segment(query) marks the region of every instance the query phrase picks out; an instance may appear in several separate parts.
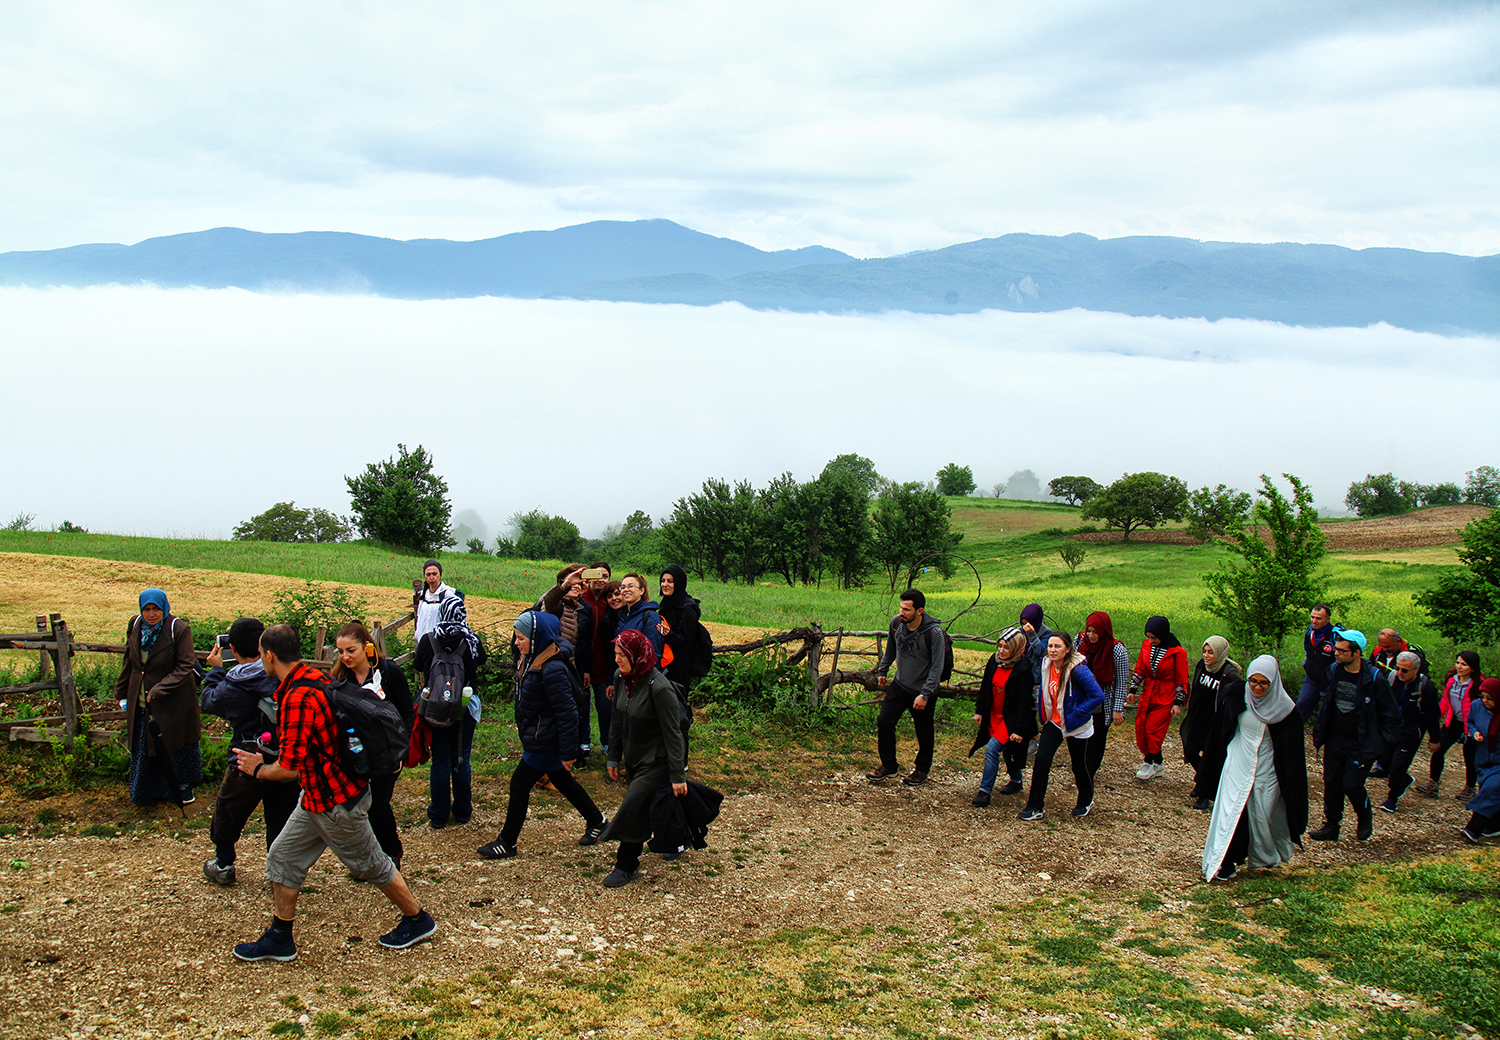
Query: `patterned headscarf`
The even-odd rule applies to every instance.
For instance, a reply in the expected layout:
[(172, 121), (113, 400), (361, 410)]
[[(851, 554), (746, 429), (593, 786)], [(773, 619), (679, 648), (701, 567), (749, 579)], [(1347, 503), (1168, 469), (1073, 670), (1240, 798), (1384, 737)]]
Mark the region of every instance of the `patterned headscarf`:
[[(1014, 661), (1025, 653), (1027, 639), (1025, 631), (1015, 625), (1006, 629), (999, 638), (995, 655), (997, 663), (1004, 661)], [(1004, 655), (1002, 651), (1009, 652)]]
[(466, 643), (472, 659), (479, 658), (479, 649), (477, 637), (467, 625), (467, 616), (465, 603), (458, 595), (444, 597), (439, 603), (439, 620), (434, 630), (435, 637), (461, 635)]
[(1079, 647), (1087, 661), (1090, 671), (1101, 685), (1111, 684), (1115, 681), (1114, 662), (1114, 646), (1116, 641), (1113, 634), (1112, 620), (1109, 614), (1103, 611), (1094, 611), (1087, 616), (1086, 627), (1093, 626), (1100, 636), (1097, 643), (1089, 643), (1086, 630), (1080, 640)]
[(139, 635), (140, 650), (143, 657), (149, 654), (162, 631), (167, 617), (170, 613), (170, 606), (165, 592), (158, 588), (149, 588), (141, 591), (138, 602), (141, 612), (149, 605), (158, 607), (163, 613), (163, 619), (154, 625), (147, 624), (142, 614)]
[(621, 671), (629, 691), (633, 692), (638, 681), (650, 675), (657, 662), (656, 653), (649, 639), (637, 629), (627, 629), (614, 640), (614, 644), (622, 649), (631, 665), (629, 671)]

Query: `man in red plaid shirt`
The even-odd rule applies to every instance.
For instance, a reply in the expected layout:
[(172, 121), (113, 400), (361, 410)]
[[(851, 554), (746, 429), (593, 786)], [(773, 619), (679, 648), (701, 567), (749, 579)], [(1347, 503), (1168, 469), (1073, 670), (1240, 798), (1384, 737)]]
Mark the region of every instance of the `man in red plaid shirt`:
[(273, 884), (274, 921), (259, 940), (236, 945), (234, 955), (243, 961), (290, 961), (297, 956), (292, 930), (299, 893), (308, 872), (327, 847), (331, 849), (356, 878), (374, 883), (402, 912), (397, 928), (379, 938), (381, 946), (403, 950), (433, 937), (437, 924), (415, 898), (391, 859), (381, 849), (368, 820), (370, 800), (368, 784), (350, 777), (343, 769), (339, 745), (344, 738), (332, 709), (324, 676), (302, 663), (300, 637), (287, 625), (267, 627), (260, 640), (261, 661), (267, 674), (277, 680), (279, 757), (268, 763), (260, 753), (232, 749), (238, 769), (252, 777), (269, 780), (298, 779), (302, 790), (299, 803), (267, 854), (267, 874)]

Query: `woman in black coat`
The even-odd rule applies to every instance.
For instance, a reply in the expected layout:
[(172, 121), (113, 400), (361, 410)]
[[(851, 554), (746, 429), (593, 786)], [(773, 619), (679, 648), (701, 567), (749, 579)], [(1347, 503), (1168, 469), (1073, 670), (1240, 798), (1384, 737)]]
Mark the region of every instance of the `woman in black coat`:
[(579, 756), (578, 711), (571, 672), (572, 645), (561, 638), (559, 618), (536, 609), (523, 612), (515, 622), (514, 643), (521, 656), (516, 673), (514, 708), (523, 754), (511, 778), (506, 819), (497, 839), (476, 850), (483, 859), (511, 858), (517, 854), (516, 843), (526, 818), (531, 791), (544, 774), (582, 816), (586, 825), (579, 846), (596, 844), (607, 820), (567, 767)]
[(1195, 665), (1188, 691), (1188, 699), (1179, 731), (1183, 746), (1183, 760), (1194, 768), (1195, 784), (1189, 795), (1198, 811), (1210, 810), (1218, 779), (1205, 765), (1207, 749), (1218, 732), (1224, 692), (1230, 684), (1243, 679), (1238, 664), (1229, 657), (1229, 644), (1223, 636), (1213, 635), (1203, 642), (1201, 658)]
[[(379, 697), (392, 703), (397, 709), (409, 734), (415, 718), (409, 683), (402, 669), (380, 654), (365, 626), (351, 621), (340, 629), (335, 639), (337, 658), (332, 669), (332, 676), (371, 689)], [(394, 772), (369, 779), (371, 800), (368, 816), (371, 827), (382, 849), (400, 869), (404, 848), (392, 808), (393, 791), (402, 770), (398, 767)]]
[(687, 576), (683, 567), (673, 564), (665, 568), (660, 576), (659, 629), (672, 656), (671, 662), (663, 669), (668, 678), (689, 690), (696, 681), (706, 674), (712, 663), (710, 652), (704, 661), (699, 640), (701, 612), (699, 601), (687, 593)]
[(985, 763), (978, 791), (972, 800), (973, 805), (982, 807), (990, 804), (992, 787), (997, 778), (1000, 761), (1004, 760), (1009, 780), (999, 793), (1006, 796), (1023, 790), (1022, 776), (1025, 766), (1029, 741), (1039, 733), (1039, 724), (1033, 692), (1035, 687), (1033, 671), (1027, 653), (1027, 638), (1023, 628), (1011, 627), (1001, 635), (996, 651), (987, 663), (976, 699), (974, 720), (979, 726), (969, 756), (985, 746)]

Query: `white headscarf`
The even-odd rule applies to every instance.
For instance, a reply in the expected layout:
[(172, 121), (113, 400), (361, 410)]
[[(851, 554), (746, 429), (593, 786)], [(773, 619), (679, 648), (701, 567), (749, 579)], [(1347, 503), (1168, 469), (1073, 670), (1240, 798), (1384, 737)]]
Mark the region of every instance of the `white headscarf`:
[[(1282, 685), (1278, 663), (1275, 657), (1267, 654), (1259, 656), (1251, 662), (1245, 673), (1247, 682), (1246, 697), (1247, 706), (1262, 723), (1269, 725), (1280, 722), (1295, 710), (1296, 705)], [(1260, 675), (1270, 680), (1270, 688), (1263, 696), (1257, 697), (1254, 690), (1248, 686), (1249, 676)]]

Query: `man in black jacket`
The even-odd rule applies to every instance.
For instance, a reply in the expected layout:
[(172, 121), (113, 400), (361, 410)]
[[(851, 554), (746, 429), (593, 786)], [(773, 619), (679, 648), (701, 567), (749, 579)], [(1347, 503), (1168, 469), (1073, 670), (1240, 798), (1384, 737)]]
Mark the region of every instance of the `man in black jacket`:
[[(912, 716), (919, 749), (913, 770), (902, 782), (913, 787), (927, 782), (934, 751), (934, 733), (937, 692), (946, 658), (946, 640), (939, 621), (925, 614), (925, 596), (920, 590), (909, 589), (901, 593), (899, 614), (891, 620), (886, 644), (877, 670), (879, 684), (885, 691), (877, 723), (880, 765), (866, 776), (871, 781), (881, 781), (898, 773), (895, 729), (901, 715), (909, 710)], [(886, 675), (893, 662), (898, 672), (893, 682)]]
[(1326, 692), (1316, 714), (1313, 733), (1314, 747), (1324, 749), (1325, 797), (1325, 825), (1307, 836), (1318, 841), (1338, 841), (1345, 797), (1353, 805), (1358, 821), (1357, 840), (1367, 840), (1373, 832), (1373, 812), (1365, 787), (1371, 765), (1389, 748), (1397, 744), (1401, 720), (1391, 690), (1382, 673), (1361, 658), (1366, 642), (1362, 633), (1352, 630), (1337, 631), (1334, 646), (1336, 663), (1330, 670)]
[[(230, 626), (228, 647), (232, 661), (226, 665), (223, 646), (215, 645), (206, 662), (211, 667), (200, 692), (201, 711), (227, 719), (233, 732), (233, 747), (274, 753), (276, 741), (275, 693), (278, 683), (265, 672), (259, 656), (259, 640), (265, 626), (256, 618), (239, 618)], [(219, 789), (209, 831), (216, 848), (216, 857), (203, 863), (203, 872), (210, 881), (225, 886), (236, 883), (236, 844), (257, 805), (264, 805), (267, 848), (274, 841), (295, 807), (300, 791), (296, 781), (276, 781), (252, 778), (230, 764)]]
[(1422, 657), (1410, 649), (1399, 652), (1394, 659), (1394, 678), (1389, 682), (1400, 720), (1398, 737), (1389, 755), (1389, 796), (1379, 807), (1387, 813), (1396, 813), (1399, 799), (1414, 782), (1409, 770), (1416, 754), (1422, 743), (1424, 730), (1423, 721), (1428, 711), (1434, 710), (1438, 695), (1436, 687), (1422, 671)]

